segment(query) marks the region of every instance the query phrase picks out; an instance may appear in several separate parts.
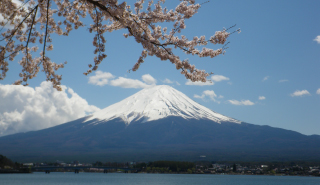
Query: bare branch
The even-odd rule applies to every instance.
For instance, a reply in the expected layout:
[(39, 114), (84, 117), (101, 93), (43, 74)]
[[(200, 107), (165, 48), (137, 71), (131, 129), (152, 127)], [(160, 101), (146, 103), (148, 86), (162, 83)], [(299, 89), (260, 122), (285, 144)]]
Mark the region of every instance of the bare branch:
[(43, 54), (43, 60), (45, 60), (45, 55), (46, 47), (45, 49), (46, 45), (47, 38), (48, 32), (48, 26), (49, 14), (49, 10), (50, 0), (47, 0), (47, 12), (46, 16), (47, 14), (46, 21), (46, 26), (45, 37), (44, 41)]
[(31, 34), (34, 24), (35, 18), (37, 13), (38, 7), (38, 6), (37, 4), (35, 11), (32, 21), (30, 31), (28, 35), (28, 39), (26, 43), (26, 52), (27, 58), (26, 56), (27, 59), (27, 63), (28, 61), (28, 54), (29, 54), (28, 50), (28, 46)]

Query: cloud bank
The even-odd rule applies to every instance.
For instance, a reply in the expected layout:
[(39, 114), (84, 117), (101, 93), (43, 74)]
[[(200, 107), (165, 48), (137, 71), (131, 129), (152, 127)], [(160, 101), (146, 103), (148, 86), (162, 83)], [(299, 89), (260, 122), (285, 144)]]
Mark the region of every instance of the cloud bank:
[(142, 76), (142, 79), (145, 83), (150, 84), (156, 84), (157, 82), (150, 74), (146, 74)]
[(262, 81), (265, 81), (269, 79), (270, 77), (271, 76), (267, 76), (265, 77), (264, 77)]
[(267, 99), (263, 96), (259, 96), (259, 100), (264, 100)]
[(212, 75), (210, 79), (211, 81), (202, 82), (196, 81), (198, 82), (193, 82), (190, 80), (189, 80), (184, 84), (187, 85), (194, 85), (199, 86), (214, 85), (216, 81), (217, 82), (224, 81), (224, 80), (228, 81), (229, 79), (229, 78), (222, 75)]
[(116, 77), (111, 74), (111, 73), (99, 71), (96, 71), (94, 76), (90, 76), (89, 79), (89, 83), (92, 84), (100, 86), (103, 86), (108, 84), (110, 79), (112, 79)]
[(301, 90), (296, 90), (294, 93), (290, 94), (292, 97), (302, 96), (306, 95), (310, 95), (310, 94), (307, 90), (303, 90), (299, 91)]
[(319, 35), (313, 40), (316, 41), (319, 45), (320, 43), (320, 35)]
[(234, 105), (239, 105), (250, 106), (256, 104), (254, 103), (249, 100), (240, 100), (242, 101), (234, 100), (228, 100), (228, 102)]
[(91, 84), (101, 86), (109, 85), (114, 86), (125, 88), (146, 88), (154, 86), (157, 82), (150, 74), (146, 74), (141, 77), (142, 79), (142, 81), (135, 79), (126, 78), (122, 77), (117, 77), (119, 78), (115, 79), (115, 76), (108, 72), (96, 71), (94, 76), (90, 76), (89, 79), (88, 83)]
[(92, 105), (89, 105), (87, 101), (81, 97), (70, 88), (62, 85), (63, 91), (60, 92), (52, 88), (52, 84), (49, 82), (42, 82), (40, 86), (35, 88), (11, 85), (0, 85), (0, 136), (21, 132), (25, 132), (34, 130), (38, 130), (58, 125), (70, 121), (83, 117), (100, 109)]
[(185, 84), (185, 85), (189, 85), (202, 86), (214, 85), (214, 82), (210, 82), (210, 81), (203, 82), (197, 81), (198, 82), (193, 82), (190, 80), (188, 80)]
[(174, 84), (179, 85), (181, 84), (177, 81), (173, 81), (167, 78), (166, 79), (161, 81), (165, 84), (173, 84), (176, 83)]
[(164, 82), (162, 83), (170, 84), (174, 83), (174, 82), (167, 78), (161, 82)]
[[(215, 99), (218, 97), (213, 90), (206, 90), (204, 91), (203, 92), (201, 96), (196, 94), (195, 93), (194, 98), (198, 98), (204, 100), (205, 100), (206, 97), (211, 98), (209, 99), (215, 102), (220, 103), (220, 102)], [(223, 98), (224, 97), (220, 95), (219, 98)]]
[(221, 75), (213, 75), (211, 78), (212, 81), (219, 82), (225, 80), (229, 80), (229, 78)]
[(152, 86), (150, 85), (149, 85), (139, 80), (127, 78), (121, 77), (120, 77), (116, 79), (111, 81), (110, 84), (111, 86), (115, 86), (125, 88), (146, 88)]

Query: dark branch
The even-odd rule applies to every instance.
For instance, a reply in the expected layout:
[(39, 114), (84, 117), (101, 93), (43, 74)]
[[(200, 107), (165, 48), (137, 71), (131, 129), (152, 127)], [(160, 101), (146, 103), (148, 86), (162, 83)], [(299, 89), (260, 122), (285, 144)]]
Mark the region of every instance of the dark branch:
[(4, 25), (5, 26), (1, 26), (3, 27), (0, 29), (0, 33), (2, 31), (12, 18), (12, 16), (13, 18), (15, 14), (17, 10), (18, 10), (24, 6), (24, 5), (30, 1), (31, 0), (29, 0), (24, 3), (19, 7), (15, 10), (14, 11), (7, 21)]
[(86, 1), (98, 7), (102, 10), (106, 12), (112, 17), (118, 21), (120, 21), (120, 18), (117, 17), (111, 14), (108, 8), (101, 4), (97, 1), (92, 0), (88, 0)]
[(38, 6), (37, 4), (36, 8), (33, 18), (31, 25), (31, 26), (28, 37), (26, 45), (26, 51), (27, 57), (26, 56), (27, 59), (27, 63), (28, 61), (28, 52), (29, 54), (28, 50), (28, 46), (30, 38), (34, 23), (37, 12)]
[(18, 29), (24, 22), (33, 12), (36, 8), (36, 7), (32, 9), (33, 10), (29, 12), (27, 16), (22, 20), (24, 21), (21, 21), (19, 25), (17, 27), (13, 32), (14, 33), (10, 34), (11, 35), (4, 38), (5, 39), (0, 40), (0, 42), (8, 38), (9, 36), (10, 38), (10, 42), (13, 36), (14, 36)]
[(44, 42), (43, 55), (43, 61), (45, 58), (45, 50), (47, 37), (48, 31), (48, 27), (49, 13), (49, 8), (50, 0), (48, 0), (47, 5), (47, 14), (46, 27), (45, 38)]

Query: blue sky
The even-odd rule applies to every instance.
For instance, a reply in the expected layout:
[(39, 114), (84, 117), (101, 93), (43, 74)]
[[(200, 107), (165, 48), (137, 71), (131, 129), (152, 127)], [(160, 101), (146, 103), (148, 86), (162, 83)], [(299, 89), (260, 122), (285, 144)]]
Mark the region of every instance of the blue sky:
[[(3, 92), (16, 92), (15, 96), (2, 96), (0, 108), (0, 127), (15, 122), (11, 128), (20, 127), (15, 132), (42, 128), (74, 119), (117, 102), (137, 92), (147, 84), (170, 85), (199, 103), (219, 113), (242, 121), (259, 125), (267, 125), (296, 131), (307, 135), (316, 134), (320, 135), (320, 71), (320, 1), (310, 1), (294, 0), (290, 1), (234, 0), (215, 0), (203, 5), (195, 16), (186, 22), (187, 28), (181, 33), (190, 38), (204, 35), (209, 37), (221, 29), (237, 24), (236, 28), (241, 28), (241, 33), (232, 34), (229, 38), (230, 44), (225, 55), (212, 58), (200, 58), (187, 55), (177, 51), (181, 59), (187, 59), (199, 69), (204, 69), (208, 72), (213, 72), (213, 83), (209, 85), (188, 85), (187, 80), (175, 68), (169, 61), (161, 61), (155, 57), (147, 57), (137, 72), (128, 73), (140, 55), (142, 47), (131, 38), (126, 39), (122, 35), (128, 31), (122, 30), (105, 34), (107, 57), (99, 67), (100, 72), (85, 76), (81, 73), (86, 72), (88, 64), (93, 62), (93, 34), (89, 34), (87, 28), (72, 31), (68, 37), (58, 36), (53, 37), (54, 50), (47, 54), (57, 63), (68, 61), (67, 65), (59, 71), (63, 78), (62, 83), (68, 88), (59, 95), (42, 82), (45, 80), (44, 74), (40, 74), (29, 82), (30, 94), (22, 97), (29, 98), (37, 94), (47, 100), (48, 106), (55, 110), (61, 109), (62, 104), (69, 109), (73, 106), (82, 106), (83, 109), (72, 112), (73, 117), (67, 116), (66, 110), (60, 120), (54, 120), (48, 125), (42, 123), (46, 112), (35, 113), (34, 118), (41, 121), (34, 121), (34, 125), (20, 126), (32, 122), (32, 117), (28, 118), (28, 122), (19, 120), (5, 119), (5, 115), (21, 114), (25, 107), (37, 106), (28, 104), (25, 100), (23, 104), (15, 103), (9, 110), (8, 105), (15, 101), (15, 97), (26, 90), (21, 89), (9, 91), (10, 87), (4, 85), (11, 84), (19, 78), (18, 74), (21, 69), (16, 61), (10, 62), (7, 78), (0, 82)], [(171, 9), (181, 1), (175, 0), (164, 4)], [(57, 104), (54, 98), (58, 96), (63, 96), (61, 104)], [(97, 77), (98, 73), (102, 78), (97, 86)], [(45, 91), (52, 94), (50, 96), (44, 95)], [(3, 128), (3, 135), (8, 132)], [(79, 105), (73, 102), (82, 101)], [(47, 90), (39, 93), (41, 89)], [(52, 119), (57, 118), (53, 114)], [(205, 1), (196, 1), (200, 3)], [(214, 48), (218, 46), (209, 46)]]

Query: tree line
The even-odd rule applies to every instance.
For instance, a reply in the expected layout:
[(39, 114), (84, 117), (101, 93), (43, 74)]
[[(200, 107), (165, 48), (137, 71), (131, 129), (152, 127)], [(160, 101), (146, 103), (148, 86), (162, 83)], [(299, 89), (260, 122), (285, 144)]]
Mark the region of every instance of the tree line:
[(191, 162), (170, 161), (153, 161), (155, 162), (143, 163), (142, 163), (134, 165), (134, 168), (138, 168), (143, 171), (150, 172), (192, 172), (195, 168), (195, 163)]

